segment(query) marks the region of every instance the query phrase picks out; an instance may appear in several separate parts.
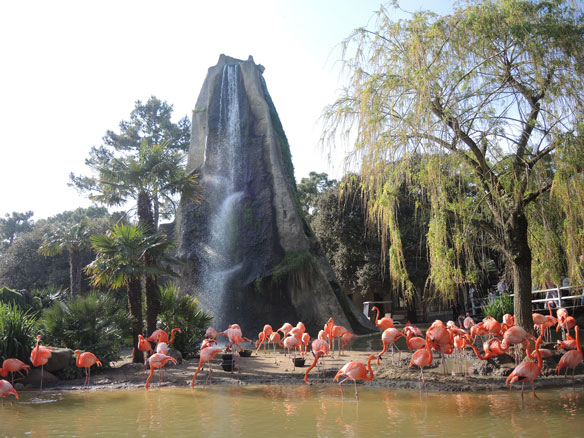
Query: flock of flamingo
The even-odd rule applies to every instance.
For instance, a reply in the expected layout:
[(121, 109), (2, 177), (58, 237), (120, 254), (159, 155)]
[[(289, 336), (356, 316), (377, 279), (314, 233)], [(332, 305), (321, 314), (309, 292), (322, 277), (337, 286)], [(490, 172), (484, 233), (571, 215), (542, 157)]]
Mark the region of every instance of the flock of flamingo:
[[(424, 335), (420, 329), (408, 322), (400, 332), (390, 317), (379, 318), (380, 312), (377, 307), (372, 307), (377, 313), (375, 324), (382, 331), (381, 338), (383, 346), (382, 352), (369, 354), (366, 364), (356, 361), (346, 363), (334, 376), (333, 381), (338, 382), (343, 397), (342, 384), (348, 380), (354, 381), (355, 397), (359, 400), (356, 384), (357, 380), (370, 381), (375, 377), (370, 363), (375, 359), (378, 366), (384, 354), (391, 348), (392, 358), (396, 341), (403, 337), (412, 355), (409, 366), (417, 366), (420, 370), (420, 390), (425, 384), (423, 369), (432, 363), (435, 351), (440, 355), (446, 373), (444, 361), (445, 355), (460, 354), (469, 346), (479, 359), (483, 360), (508, 353), (513, 347), (518, 363), (522, 354), (520, 348), (525, 350), (525, 359), (518, 364), (504, 382), (511, 389), (514, 382), (521, 382), (521, 397), (523, 401), (523, 383), (529, 382), (536, 397), (534, 381), (542, 372), (542, 358), (551, 357), (554, 351), (540, 347), (546, 337), (549, 341), (549, 332), (553, 327), (564, 332), (563, 340), (557, 340), (556, 349), (566, 351), (557, 364), (556, 374), (564, 368), (571, 369), (573, 383), (575, 369), (583, 359), (576, 320), (562, 307), (554, 315), (549, 305), (549, 315), (534, 313), (533, 318), (537, 338), (515, 324), (513, 315), (505, 314), (500, 322), (488, 316), (477, 324), (467, 313), (466, 318), (460, 316), (457, 324), (453, 321), (444, 322), (437, 320), (429, 327)], [(199, 373), (206, 363), (210, 366), (206, 381), (212, 377), (211, 361), (220, 353), (245, 349), (240, 344), (245, 341), (252, 342), (249, 338), (244, 337), (239, 324), (231, 324), (226, 330), (219, 332), (212, 327), (208, 328), (201, 346), (198, 366), (190, 384), (193, 388)], [(287, 350), (288, 354), (297, 350), (302, 357), (306, 355), (311, 338), (301, 321), (295, 326), (287, 322), (275, 331), (268, 323), (258, 335), (256, 354), (271, 343), (275, 351), (277, 345)], [(177, 364), (176, 359), (169, 355), (169, 346), (174, 340), (175, 332), (181, 332), (179, 328), (173, 328), (170, 337), (164, 330), (158, 329), (147, 338), (139, 334), (137, 348), (145, 353), (146, 361), (150, 367), (150, 373), (144, 386), (147, 390), (156, 369), (162, 369), (169, 361)], [(324, 356), (334, 355), (336, 340), (339, 357), (343, 352), (346, 345), (355, 336), (342, 326), (336, 325), (332, 316), (310, 345), (315, 358), (304, 374), (304, 381), (309, 384), (308, 375)], [(5, 377), (11, 372), (12, 381), (0, 380), (0, 397), (14, 395), (18, 400), (18, 394), (14, 388), (14, 373), (18, 373), (23, 377), (22, 371), (28, 373), (30, 366), (17, 359), (9, 358), (4, 361), (0, 370), (0, 376)], [(92, 353), (75, 350), (76, 366), (85, 369), (85, 386), (90, 385), (90, 368), (94, 365), (101, 366), (99, 359)], [(41, 366), (41, 391), (43, 367), (51, 356), (51, 347), (41, 346), (39, 335), (30, 357), (33, 368)], [(485, 338), (482, 355), (475, 344), (479, 338)], [(218, 346), (217, 336), (224, 336), (227, 341), (224, 348)], [(575, 333), (575, 338), (569, 333), (572, 328)], [(151, 342), (157, 344), (155, 353)]]

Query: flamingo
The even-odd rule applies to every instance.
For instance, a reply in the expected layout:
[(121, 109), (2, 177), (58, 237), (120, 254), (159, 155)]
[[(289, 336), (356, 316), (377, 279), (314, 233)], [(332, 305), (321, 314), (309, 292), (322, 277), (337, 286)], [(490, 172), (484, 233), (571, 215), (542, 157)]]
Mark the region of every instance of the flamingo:
[(264, 333), (263, 331), (258, 333), (258, 339), (255, 343), (256, 348), (257, 347), (256, 351), (256, 355), (258, 354), (260, 349), (266, 338)]
[(299, 321), (296, 326), (299, 330), (300, 329), (302, 334), (304, 334), (306, 332), (306, 328), (304, 323)]
[(556, 349), (561, 350), (563, 349), (568, 350), (575, 350), (577, 349), (577, 345), (576, 340), (569, 335), (567, 335), (567, 339), (563, 341), (559, 340), (557, 340)]
[(424, 338), (418, 336), (414, 336), (412, 331), (408, 331), (406, 337), (406, 343), (410, 352), (413, 350), (418, 350), (424, 348), (426, 344)]
[(483, 326), (486, 330), (489, 336), (491, 337), (495, 336), (499, 336), (501, 332), (501, 324), (494, 318), (490, 316), (487, 316), (484, 320), (484, 324)]
[(11, 383), (6, 380), (0, 380), (0, 397), (6, 397), (10, 395), (14, 395), (16, 399), (19, 399), (18, 393), (16, 391), (13, 387)]
[(95, 364), (99, 367), (103, 366), (100, 361), (93, 353), (89, 352), (83, 352), (82, 354), (80, 350), (75, 350), (74, 355), (76, 358), (76, 366), (79, 368), (85, 368), (86, 378), (83, 386), (89, 386), (90, 382), (90, 367)]
[(501, 345), (501, 341), (497, 338), (492, 338), (485, 342), (483, 344), (484, 355), (480, 355), (475, 345), (471, 343), (470, 346), (473, 350), (478, 358), (482, 360), (486, 360), (493, 357), (499, 356), (505, 353), (506, 351), (502, 349)]
[[(420, 372), (419, 383), (423, 384), (424, 388), (426, 387), (424, 378), (423, 373), (423, 368), (431, 364), (433, 359), (433, 355), (432, 351), (430, 347), (430, 337), (427, 333), (425, 344), (425, 348), (417, 350), (412, 356), (410, 361), (409, 366), (415, 365), (420, 368)], [(421, 384), (420, 389), (421, 391)]]
[(335, 339), (339, 340), (338, 341), (338, 349), (339, 355), (340, 357), (341, 347), (341, 339), (344, 334), (349, 332), (346, 328), (342, 326), (334, 325), (331, 330), (330, 334), (330, 338), (332, 341), (332, 346), (331, 353), (335, 354), (334, 353), (334, 349)]
[[(283, 343), (284, 347), (288, 350), (288, 354), (290, 354), (290, 349), (294, 349), (298, 348), (300, 351), (301, 345), (301, 340), (298, 338), (294, 336), (289, 336), (284, 339)], [(295, 369), (295, 365), (294, 358), (292, 358), (294, 364), (294, 368), (292, 369)]]
[(351, 340), (358, 335), (353, 334), (349, 332), (347, 332), (343, 334), (341, 338), (343, 342), (342, 347), (342, 354), (344, 354), (344, 349), (350, 340)]
[(285, 337), (287, 336), (289, 332), (293, 327), (290, 323), (286, 322), (278, 329), (277, 330), (278, 332), (282, 332), (282, 336)]
[(504, 333), (509, 328), (514, 326), (515, 324), (515, 319), (513, 315), (509, 314), (504, 314), (502, 318), (501, 331)]
[(305, 332), (304, 332), (301, 337), (301, 339), (303, 346), (303, 351), (304, 349), (303, 355), (305, 356), (307, 352), (307, 348), (310, 340), (310, 336), (309, 333)]
[(41, 336), (37, 335), (36, 345), (31, 352), (30, 359), (33, 367), (41, 366), (41, 374), (40, 389), (42, 392), (42, 382), (43, 378), (44, 366), (48, 361), (52, 354), (50, 347), (45, 347), (40, 345)]
[(383, 331), (389, 328), (394, 328), (394, 324), (392, 318), (388, 317), (383, 317), (381, 320), (379, 319), (380, 313), (379, 307), (373, 306), (371, 311), (377, 311), (376, 319), (375, 320), (375, 325)]
[(202, 341), (202, 343), (200, 349), (201, 350), (205, 349), (205, 348), (213, 346), (213, 344), (217, 344), (217, 340), (215, 339), (207, 338)]
[(393, 362), (393, 356), (394, 350), (393, 352), (394, 345), (399, 352), (401, 357), (401, 352), (395, 343), (400, 337), (406, 337), (403, 333), (398, 330), (394, 328), (388, 328), (383, 331), (382, 336), (383, 349), (377, 356), (376, 364), (379, 365), (381, 356), (387, 351), (388, 345), (391, 345), (392, 357), (392, 364)]
[(146, 368), (147, 359), (148, 355), (153, 354), (153, 350), (151, 344), (146, 340), (142, 334), (138, 334), (138, 341), (137, 348), (144, 353), (144, 371)]
[(217, 331), (216, 329), (212, 327), (208, 327), (207, 329), (204, 337), (206, 338), (215, 339), (217, 338)]
[(163, 342), (169, 345), (173, 343), (175, 336), (175, 332), (182, 333), (181, 328), (173, 328), (171, 331), (171, 336), (169, 341), (168, 333), (161, 329), (155, 330), (146, 340), (154, 342), (157, 344)]
[(14, 373), (17, 372), (24, 378), (24, 376), (21, 372), (22, 369), (28, 374), (30, 366), (15, 358), (9, 358), (4, 361), (3, 365), (0, 369), (0, 374), (2, 377), (6, 377), (10, 371), (11, 375), (11, 383), (14, 384)]
[(279, 333), (275, 332), (273, 332), (270, 336), (269, 342), (273, 344), (274, 350), (274, 354), (276, 349), (276, 344), (283, 348), (284, 348), (284, 346), (281, 342), (281, 337)]
[[(208, 362), (215, 358), (217, 354), (223, 351), (220, 347), (208, 347), (201, 350), (199, 364), (191, 382), (191, 387), (194, 387), (197, 376), (200, 370), (206, 362)], [(208, 381), (212, 374), (212, 367), (209, 362), (209, 373), (206, 382)]]
[(562, 368), (566, 367), (566, 375), (569, 368), (572, 368), (572, 382), (574, 385), (574, 375), (576, 366), (583, 360), (583, 355), (582, 348), (579, 342), (579, 328), (576, 324), (575, 328), (576, 338), (576, 343), (577, 349), (568, 351), (562, 356), (556, 368), (556, 373), (559, 373)]
[(406, 336), (410, 333), (414, 336), (418, 336), (422, 337), (423, 335), (421, 329), (416, 326), (411, 324), (410, 321), (407, 321), (402, 331)]
[(333, 380), (333, 382), (337, 381), (341, 377), (345, 377), (339, 384), (341, 390), (342, 398), (344, 398), (342, 387), (342, 384), (349, 379), (354, 382), (355, 394), (357, 401), (359, 400), (356, 384), (357, 379), (358, 380), (370, 381), (375, 377), (371, 368), (371, 361), (376, 355), (371, 353), (367, 361), (367, 366), (361, 362), (353, 361), (346, 364), (338, 371)]
[(524, 382), (530, 382), (533, 392), (535, 398), (539, 399), (535, 392), (533, 381), (540, 375), (542, 367), (542, 359), (539, 350), (539, 346), (542, 342), (542, 335), (540, 335), (536, 341), (535, 346), (535, 350), (537, 358), (537, 364), (533, 362), (523, 362), (518, 365), (507, 378), (505, 382), (505, 385), (509, 384), (510, 391), (514, 382), (519, 381), (522, 383), (521, 396), (523, 402), (524, 398), (523, 394), (524, 390)]
[(164, 342), (159, 342), (156, 347), (156, 351), (157, 353), (161, 353), (165, 355), (168, 355), (169, 348), (168, 344)]
[(453, 350), (453, 341), (452, 336), (449, 331), (445, 327), (443, 322), (437, 319), (430, 327), (427, 331), (427, 339), (430, 339), (432, 348), (440, 353), (441, 357), (441, 362), (443, 366), (445, 375), (448, 372), (446, 366), (444, 354), (451, 354)]
[(267, 324), (266, 323), (263, 328), (258, 337), (259, 346), (257, 347), (256, 354), (258, 354), (260, 347), (261, 349), (262, 343), (264, 346), (264, 351), (265, 353), (266, 345), (267, 344), (263, 343), (267, 341), (273, 332), (273, 329), (271, 325)]
[(309, 372), (314, 368), (320, 358), (328, 354), (328, 342), (320, 339), (315, 339), (312, 343), (312, 351), (314, 355), (314, 360), (311, 366), (307, 370), (304, 377), (304, 381), (309, 384), (308, 377)]
[(171, 356), (168, 356), (161, 353), (155, 353), (148, 359), (150, 367), (150, 373), (145, 385), (145, 388), (148, 389), (150, 380), (153, 376), (155, 368), (162, 368), (169, 361), (173, 362), (176, 366), (177, 362), (176, 359)]

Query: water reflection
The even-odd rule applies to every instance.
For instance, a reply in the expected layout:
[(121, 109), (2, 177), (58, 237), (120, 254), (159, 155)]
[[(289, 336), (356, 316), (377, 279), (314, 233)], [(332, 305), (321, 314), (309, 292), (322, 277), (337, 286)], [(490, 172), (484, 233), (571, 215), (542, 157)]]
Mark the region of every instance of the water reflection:
[(573, 437), (584, 412), (583, 390), (539, 390), (540, 401), (528, 396), (523, 405), (517, 392), (500, 391), (484, 394), (452, 394), (374, 389), (363, 386), (359, 389), (360, 403), (350, 397), (341, 400), (337, 385), (305, 386), (268, 386), (264, 387), (242, 386), (224, 387), (211, 385), (203, 388), (163, 388), (153, 391), (137, 390), (33, 393), (21, 392), (21, 401), (17, 403), (4, 402), (0, 410), (0, 436), (42, 436), (89, 437), (98, 435), (113, 436), (190, 436), (194, 434), (209, 437), (258, 437), (339, 436), (355, 437), (368, 435), (443, 436), (558, 436), (562, 434)]

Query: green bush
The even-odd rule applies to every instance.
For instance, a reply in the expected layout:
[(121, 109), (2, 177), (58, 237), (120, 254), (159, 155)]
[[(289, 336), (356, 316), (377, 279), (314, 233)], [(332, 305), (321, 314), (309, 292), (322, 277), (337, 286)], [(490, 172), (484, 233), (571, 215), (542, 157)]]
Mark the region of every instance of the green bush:
[(37, 311), (38, 310), (46, 309), (51, 307), (55, 302), (60, 301), (66, 301), (70, 295), (66, 289), (61, 289), (54, 286), (50, 286), (44, 289), (32, 289), (33, 300), (35, 303), (35, 307), (38, 307)]
[(0, 302), (0, 359), (4, 360), (8, 358), (16, 358), (28, 363), (31, 350), (35, 341), (36, 331), (36, 315), (28, 310), (21, 310), (15, 303), (11, 302), (7, 304)]
[(495, 297), (493, 301), (487, 303), (483, 308), (485, 316), (491, 316), (501, 323), (502, 317), (505, 314), (514, 314), (514, 308), (513, 297), (505, 295)]
[(18, 305), (22, 309), (26, 310), (29, 306), (27, 305), (25, 297), (17, 291), (10, 289), (6, 287), (2, 287), (0, 290), (0, 302), (6, 304), (12, 303)]
[(46, 343), (52, 345), (92, 352), (99, 358), (104, 367), (109, 367), (110, 363), (119, 359), (124, 334), (130, 330), (130, 323), (131, 319), (123, 304), (106, 294), (92, 292), (85, 296), (78, 296), (67, 302), (56, 301), (51, 308), (44, 310), (38, 323), (44, 328), (46, 336)]
[(180, 296), (180, 289), (175, 284), (171, 282), (164, 287), (160, 286), (161, 298), (161, 311), (158, 317), (159, 321), (159, 327), (170, 333), (171, 329), (177, 327), (181, 329), (182, 333), (176, 333), (172, 347), (179, 350), (185, 358), (197, 352), (204, 336), (206, 329), (211, 323), (213, 319), (211, 315), (199, 309), (199, 304), (196, 298), (188, 295)]

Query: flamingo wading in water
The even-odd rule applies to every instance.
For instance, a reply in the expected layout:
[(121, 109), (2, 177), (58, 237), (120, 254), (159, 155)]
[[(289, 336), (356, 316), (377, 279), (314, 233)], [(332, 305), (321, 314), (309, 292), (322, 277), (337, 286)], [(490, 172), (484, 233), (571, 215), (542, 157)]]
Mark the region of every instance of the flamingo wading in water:
[(359, 400), (356, 384), (357, 380), (371, 381), (374, 377), (374, 375), (371, 366), (371, 360), (377, 356), (375, 354), (371, 354), (367, 361), (367, 366), (361, 362), (357, 361), (350, 362), (346, 364), (338, 371), (333, 380), (336, 381), (341, 377), (346, 377), (338, 383), (341, 390), (342, 397), (344, 398), (342, 387), (342, 384), (349, 379), (354, 382), (355, 394), (357, 401)]

